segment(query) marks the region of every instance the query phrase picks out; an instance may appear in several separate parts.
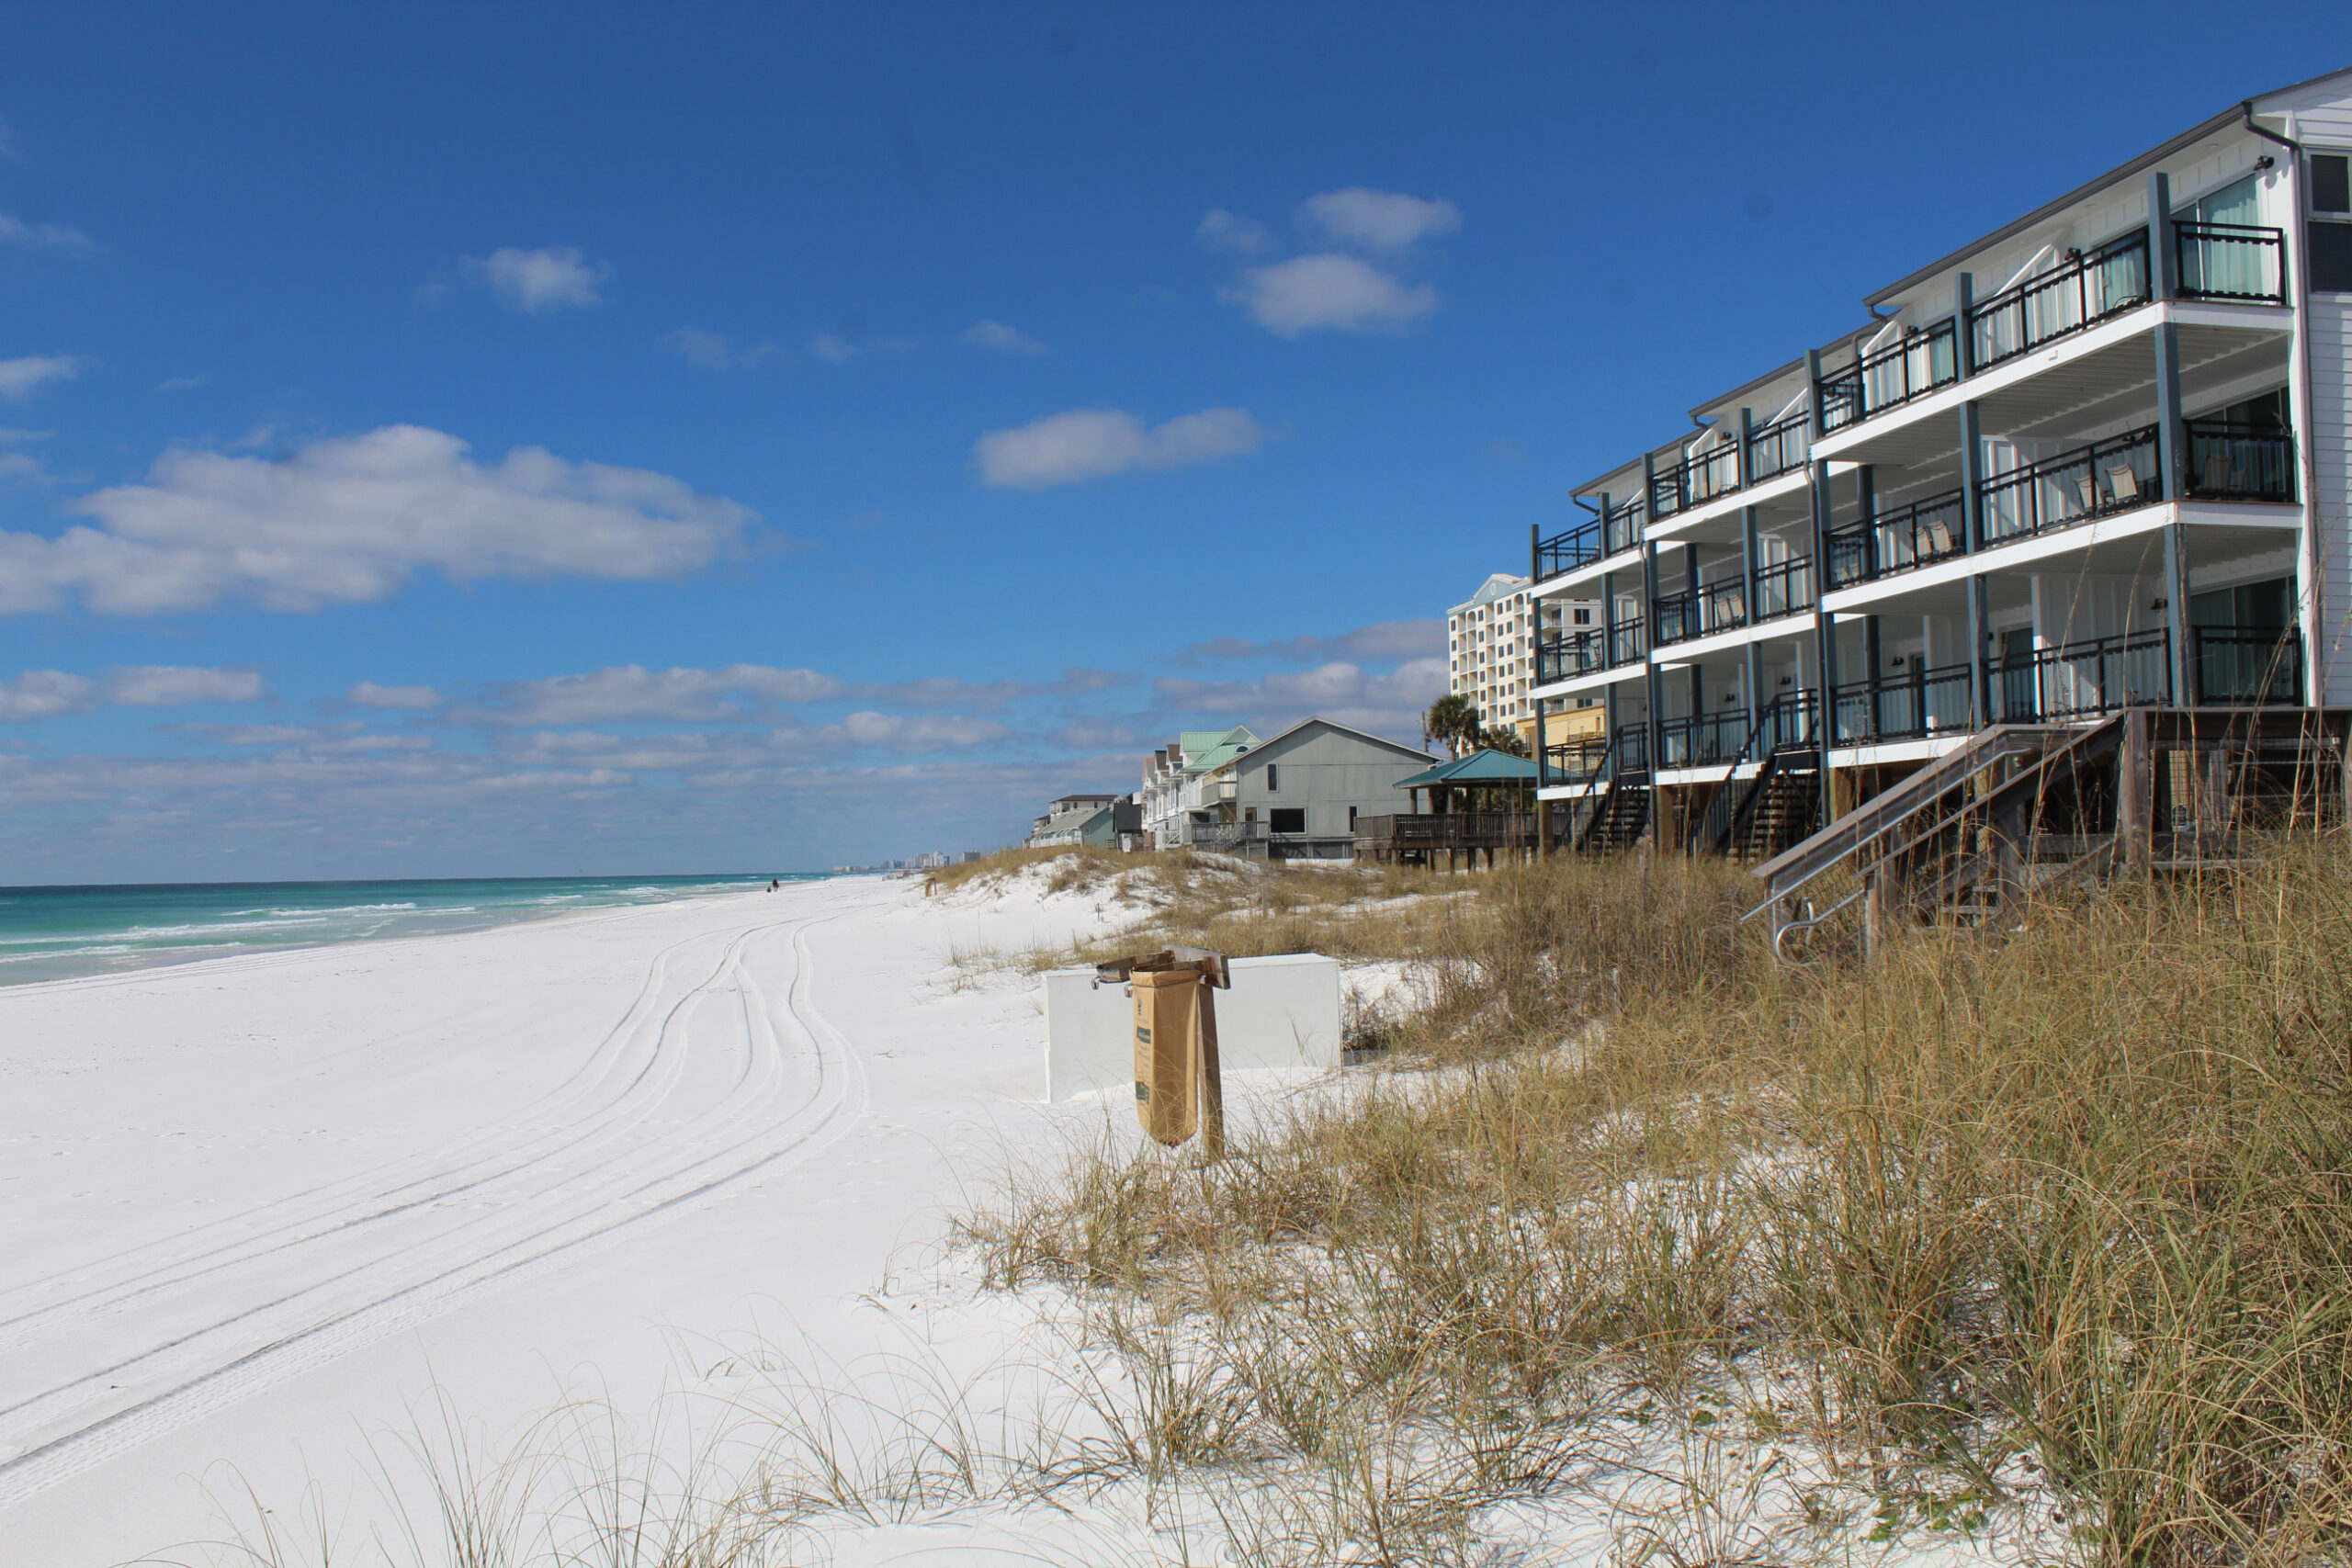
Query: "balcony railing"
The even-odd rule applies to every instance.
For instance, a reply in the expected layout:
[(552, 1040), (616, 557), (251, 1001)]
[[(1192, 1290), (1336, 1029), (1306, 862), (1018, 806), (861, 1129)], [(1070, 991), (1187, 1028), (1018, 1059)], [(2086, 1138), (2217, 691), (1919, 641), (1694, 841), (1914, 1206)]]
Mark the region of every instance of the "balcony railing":
[(1801, 412), (1753, 431), (1749, 438), (1749, 465), (1753, 480), (1758, 483), (1803, 466), (1808, 457), (1810, 435), (1810, 415)]
[(1747, 625), (1745, 583), (1736, 579), (1662, 596), (1654, 603), (1655, 646), (1665, 646)]
[(1604, 552), (1604, 520), (1595, 517), (1547, 538), (1540, 539), (1537, 546), (1536, 574), (1539, 581), (1566, 574), (1601, 558)]
[(1954, 383), (1959, 378), (1954, 324), (1948, 319), (1923, 330), (1906, 331), (1899, 340), (1861, 356), (1854, 364), (1824, 378), (1816, 389), (1824, 433), (1840, 429)]
[(1980, 371), (2150, 301), (2147, 231), (2143, 228), (2086, 254), (2075, 253), (2058, 267), (2029, 279), (1976, 305), (1970, 312), (1973, 366)]
[(1836, 691), (1835, 744), (1850, 745), (1922, 739), (1939, 733), (1964, 731), (1971, 728), (1970, 666), (1962, 663), (1925, 669), (1914, 661), (1906, 671), (1891, 677), (1841, 683)]
[(1733, 709), (1719, 713), (1662, 720), (1659, 728), (1660, 760), (1664, 768), (1684, 768), (1724, 765), (1736, 761), (1753, 727), (1746, 709)]
[(1994, 723), (2040, 722), (2114, 712), (2128, 706), (2171, 702), (2169, 636), (2162, 629), (2086, 640), (1987, 660), (1986, 672)]
[(1862, 519), (1830, 532), (1830, 585), (1835, 589), (1905, 571), (1965, 553), (1963, 492), (1956, 490), (1913, 502), (1872, 519)]
[(2174, 226), (2179, 294), (2186, 298), (2281, 304), (2285, 303), (2284, 233), (2276, 228), (2228, 224), (2177, 222)]
[(1646, 723), (1635, 722), (1620, 725), (1615, 733), (1611, 768), (1617, 773), (1645, 773), (1649, 769)]
[(2158, 431), (2153, 424), (1998, 476), (1979, 484), (1984, 540), (1989, 544), (2024, 537), (2143, 506), (2165, 499), (2158, 460)]
[(1607, 635), (1600, 627), (1552, 633), (1539, 639), (1536, 649), (1537, 684), (1546, 684), (1600, 671), (1607, 668)]
[(1738, 490), (1740, 482), (1737, 445), (1720, 444), (1705, 451), (1692, 454), (1681, 463), (1652, 476), (1649, 501), (1651, 517), (1661, 520)]
[(2290, 502), (2296, 497), (2294, 439), (2290, 433), (2218, 420), (2188, 420), (2186, 423), (2188, 466), (2188, 491), (2193, 498)]
[(1609, 511), (1603, 519), (1603, 555), (1613, 556), (1633, 549), (1639, 542), (1644, 516), (1644, 503), (1638, 499)]
[(1606, 736), (1589, 734), (1560, 744), (1546, 747), (1544, 784), (1548, 785), (1584, 785), (1602, 776), (1611, 753), (1611, 746)]
[(2224, 705), (2301, 705), (2303, 700), (2303, 661), (2301, 638), (2298, 628), (2196, 627), (2191, 629), (2191, 672), (2199, 704)]
[(1647, 649), (1643, 618), (1629, 615), (1613, 623), (1609, 629), (1607, 654), (1608, 666), (1611, 668), (1639, 661), (1645, 656)]
[(1812, 556), (1792, 557), (1757, 571), (1754, 619), (1759, 623), (1810, 609), (1816, 600)]

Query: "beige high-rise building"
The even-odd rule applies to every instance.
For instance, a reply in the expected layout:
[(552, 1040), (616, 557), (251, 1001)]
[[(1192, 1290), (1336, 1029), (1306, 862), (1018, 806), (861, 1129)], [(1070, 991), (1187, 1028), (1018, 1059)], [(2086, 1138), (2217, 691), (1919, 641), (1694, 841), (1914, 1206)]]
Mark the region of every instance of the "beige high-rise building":
[[(1468, 601), (1453, 607), (1449, 615), (1449, 690), (1476, 705), (1486, 727), (1516, 728), (1532, 745), (1534, 737), (1535, 632), (1527, 576), (1495, 572)], [(1554, 745), (1600, 723), (1597, 703), (1571, 699), (1548, 705), (1545, 739)], [(1544, 606), (1543, 630), (1589, 626), (1597, 614), (1597, 603), (1552, 600)]]

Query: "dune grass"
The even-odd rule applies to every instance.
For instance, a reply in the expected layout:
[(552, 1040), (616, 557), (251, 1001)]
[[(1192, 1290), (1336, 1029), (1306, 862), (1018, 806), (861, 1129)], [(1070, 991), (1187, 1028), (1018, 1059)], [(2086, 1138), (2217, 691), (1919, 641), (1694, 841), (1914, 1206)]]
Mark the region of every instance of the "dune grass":
[[(1218, 1391), (1201, 1462), (1246, 1454), (1317, 1471), (1359, 1503), (1342, 1534), (1382, 1545), (1351, 1562), (1439, 1561), (1478, 1501), (1555, 1486), (1628, 1409), (1690, 1433), (1717, 1425), (1813, 1461), (1822, 1483), (1782, 1503), (1815, 1544), (1932, 1529), (2007, 1536), (2085, 1562), (2171, 1564), (2338, 1561), (2352, 1518), (2352, 870), (2341, 845), (2303, 842), (2225, 879), (2129, 886), (2031, 907), (2013, 929), (1920, 931), (1881, 954), (1779, 971), (1736, 917), (1754, 885), (1722, 867), (1641, 860), (1508, 868), (1412, 916), (1435, 1003), (1411, 1021), (1401, 1058), (1344, 1094), (1301, 1099), (1219, 1164), (1103, 1144), (1013, 1177), (995, 1205), (964, 1222), (1002, 1285), (1057, 1280), (1090, 1299), (1146, 1386), (1180, 1359), (1191, 1384)], [(1411, 1483), (1384, 1497), (1425, 1528), (1382, 1538), (1382, 1488), (1405, 1452), (1424, 1456)], [(1652, 1552), (1700, 1561), (1703, 1541), (1652, 1530)]]

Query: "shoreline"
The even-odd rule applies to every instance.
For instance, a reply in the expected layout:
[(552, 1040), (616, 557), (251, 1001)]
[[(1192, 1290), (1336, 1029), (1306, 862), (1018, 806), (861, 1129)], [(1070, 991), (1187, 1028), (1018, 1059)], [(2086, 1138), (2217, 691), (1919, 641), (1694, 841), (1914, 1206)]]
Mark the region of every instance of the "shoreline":
[[(390, 932), (374, 930), (349, 935), (322, 935), (282, 942), (217, 942), (191, 949), (156, 948), (137, 962), (18, 978), (9, 976), (8, 964), (58, 962), (88, 953), (130, 951), (126, 946), (105, 947), (105, 934), (93, 934), (89, 945), (54, 955), (31, 955), (0, 962), (0, 993), (95, 980), (129, 978), (155, 972), (299, 953), (483, 933), (515, 926), (535, 925), (573, 915), (603, 914), (768, 890), (764, 881), (749, 881), (740, 887), (713, 886), (697, 878), (696, 886), (670, 897), (613, 899), (570, 908), (527, 908), (508, 905), (482, 912), (473, 908), (414, 909), (411, 919), (481, 914), (475, 920), (453, 919), (435, 929)], [(368, 882), (148, 885), (100, 885), (97, 888), (0, 889), (0, 894), (34, 892), (149, 891), (157, 892), (252, 888), (258, 894), (270, 889), (311, 887), (386, 888), (499, 885), (507, 882), (571, 883), (585, 879), (448, 879)], [(842, 880), (840, 873), (797, 873), (775, 877), (786, 888)], [(348, 914), (356, 908), (391, 910), (390, 906), (345, 906), (284, 911), (281, 918)], [(42, 940), (39, 933), (7, 936), (8, 942), (26, 946)]]

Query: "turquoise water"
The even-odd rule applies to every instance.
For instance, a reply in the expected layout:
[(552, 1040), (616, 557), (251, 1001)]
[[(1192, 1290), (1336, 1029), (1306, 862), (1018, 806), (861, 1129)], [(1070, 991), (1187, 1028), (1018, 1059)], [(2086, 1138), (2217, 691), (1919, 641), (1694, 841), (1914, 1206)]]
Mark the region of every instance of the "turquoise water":
[[(0, 887), (0, 987), (180, 963), (247, 952), (481, 929), (575, 910), (667, 902), (677, 898), (765, 888), (769, 875), (537, 878), (18, 887)], [(828, 874), (793, 874), (784, 881), (821, 880)]]

